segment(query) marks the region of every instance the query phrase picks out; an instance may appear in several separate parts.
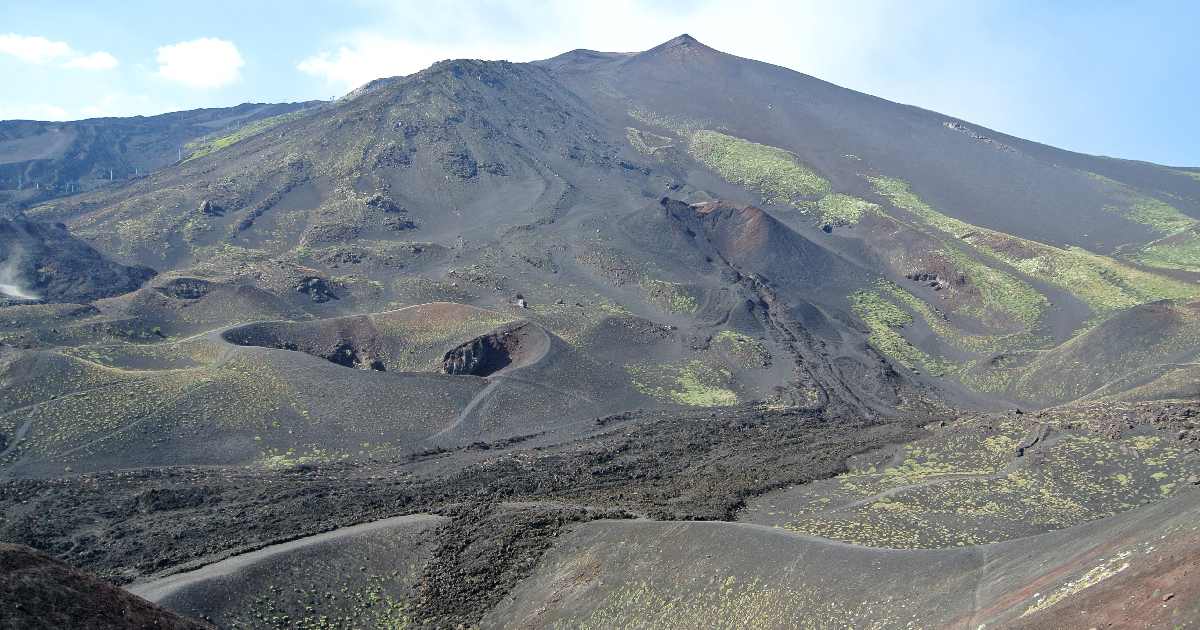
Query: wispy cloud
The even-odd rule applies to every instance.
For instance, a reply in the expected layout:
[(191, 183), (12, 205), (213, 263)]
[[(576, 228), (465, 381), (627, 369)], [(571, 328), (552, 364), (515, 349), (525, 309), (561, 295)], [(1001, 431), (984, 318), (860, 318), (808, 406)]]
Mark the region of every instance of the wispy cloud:
[(446, 51), (438, 47), (425, 46), (372, 33), (362, 33), (332, 51), (322, 51), (299, 62), (297, 68), (304, 73), (320, 78), (343, 89), (349, 89), (383, 76), (405, 75), (422, 69)]
[(67, 61), (62, 66), (66, 68), (92, 70), (107, 70), (115, 68), (119, 65), (118, 60), (112, 54), (102, 51), (91, 53), (92, 54), (75, 57)]
[(168, 80), (180, 83), (189, 87), (202, 89), (223, 87), (237, 82), (240, 78), (240, 70), (245, 63), (237, 47), (230, 41), (212, 38), (200, 38), (157, 48), (158, 75)]
[(56, 105), (44, 103), (24, 103), (12, 105), (7, 105), (0, 103), (0, 120), (34, 120), (57, 121), (70, 120), (71, 116), (67, 109)]
[(87, 54), (77, 51), (65, 42), (52, 40), (38, 36), (29, 36), (10, 33), (0, 35), (0, 53), (14, 57), (24, 62), (37, 65), (57, 64), (64, 68), (94, 70), (107, 70), (115, 68), (119, 65), (118, 59), (108, 52), (100, 51)]

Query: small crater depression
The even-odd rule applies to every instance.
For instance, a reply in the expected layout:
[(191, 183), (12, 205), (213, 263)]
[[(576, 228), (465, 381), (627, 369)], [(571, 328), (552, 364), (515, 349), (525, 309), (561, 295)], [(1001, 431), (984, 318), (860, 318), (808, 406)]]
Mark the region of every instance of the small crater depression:
[(526, 321), (513, 322), (497, 327), (480, 327), (473, 331), (464, 331), (441, 340), (426, 338), (433, 323), (419, 320), (406, 326), (402, 318), (413, 314), (402, 310), (383, 315), (347, 317), (305, 322), (259, 322), (231, 328), (221, 334), (225, 341), (238, 346), (267, 348), (301, 352), (344, 367), (381, 372), (420, 372), (456, 375), (487, 376), (533, 363), (545, 355), (550, 346), (550, 338), (543, 329)]
[(385, 343), (376, 329), (364, 319), (360, 321), (353, 321), (346, 325), (334, 327), (295, 325), (279, 322), (266, 322), (238, 327), (227, 331), (222, 335), (225, 340), (236, 345), (261, 347), (302, 352), (331, 362), (341, 366), (364, 370), (387, 371), (384, 355)]
[(496, 374), (502, 371), (536, 362), (545, 352), (548, 342), (546, 335), (527, 323), (523, 323), (505, 327), (473, 339), (456, 347), (445, 354), (442, 363), (444, 373), (456, 375), (471, 375), (484, 377)]

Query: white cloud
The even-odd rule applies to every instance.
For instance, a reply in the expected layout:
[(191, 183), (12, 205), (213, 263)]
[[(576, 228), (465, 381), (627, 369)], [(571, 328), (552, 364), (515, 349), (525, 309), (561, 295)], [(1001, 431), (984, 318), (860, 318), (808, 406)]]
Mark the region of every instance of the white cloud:
[(195, 88), (216, 88), (232, 84), (240, 78), (240, 68), (244, 65), (244, 61), (236, 46), (230, 41), (212, 38), (203, 38), (161, 47), (157, 50), (158, 73), (161, 77)]
[(73, 55), (73, 51), (67, 43), (55, 41), (36, 36), (24, 36), (11, 33), (0, 35), (0, 52), (17, 58), (28, 63), (39, 64), (44, 64)]
[(118, 60), (111, 54), (103, 51), (99, 51), (88, 55), (82, 55), (69, 60), (62, 65), (66, 68), (92, 70), (107, 70), (115, 68), (119, 65)]
[(51, 40), (38, 36), (26, 36), (9, 33), (0, 35), (0, 54), (7, 54), (27, 63), (39, 65), (58, 63), (64, 68), (94, 70), (108, 70), (119, 66), (118, 60), (108, 52), (100, 51), (88, 54), (78, 52), (65, 42)]
[(0, 120), (24, 120), (57, 121), (70, 120), (71, 116), (65, 108), (55, 105), (39, 103), (6, 106), (0, 105)]
[[(296, 67), (301, 71), (347, 89), (353, 88), (379, 77), (405, 75), (421, 70), (435, 61), (450, 56), (451, 48), (418, 44), (369, 33), (354, 36), (351, 41), (332, 52), (324, 51), (303, 60)], [(463, 56), (461, 51), (456, 56)]]

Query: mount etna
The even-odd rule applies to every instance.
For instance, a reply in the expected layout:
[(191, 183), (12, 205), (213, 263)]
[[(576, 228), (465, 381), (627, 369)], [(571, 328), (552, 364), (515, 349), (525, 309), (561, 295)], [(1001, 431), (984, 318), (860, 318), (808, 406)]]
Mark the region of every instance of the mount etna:
[(1200, 170), (1067, 152), (712, 49), (685, 34), (640, 54), (577, 50), (535, 63), (447, 60), (408, 76), (375, 80), (335, 101), (200, 110), (139, 119), (0, 123), (0, 180), (22, 183), (0, 194), (0, 558), (0, 627), (368, 627), (1189, 628), (1200, 624)]

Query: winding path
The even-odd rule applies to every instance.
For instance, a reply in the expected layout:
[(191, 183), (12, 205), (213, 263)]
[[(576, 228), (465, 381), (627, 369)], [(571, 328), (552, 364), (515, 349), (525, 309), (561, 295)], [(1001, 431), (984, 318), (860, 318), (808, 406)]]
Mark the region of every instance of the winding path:
[(292, 552), (318, 544), (402, 525), (437, 524), (448, 519), (444, 517), (427, 514), (416, 514), (392, 517), (337, 529), (268, 546), (252, 551), (232, 556), (196, 569), (130, 585), (126, 587), (132, 593), (150, 601), (157, 602), (186, 587), (215, 578), (231, 576), (240, 570), (272, 557)]

